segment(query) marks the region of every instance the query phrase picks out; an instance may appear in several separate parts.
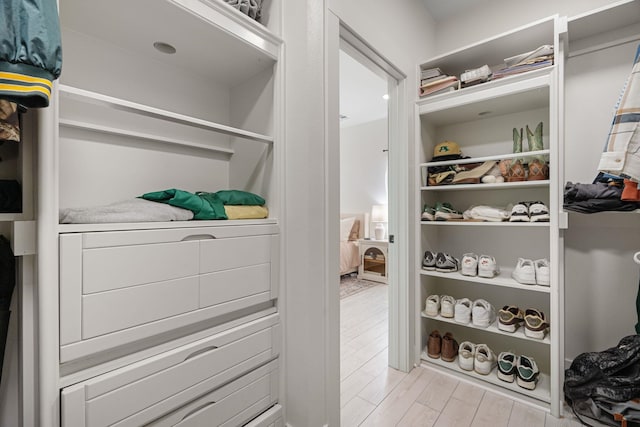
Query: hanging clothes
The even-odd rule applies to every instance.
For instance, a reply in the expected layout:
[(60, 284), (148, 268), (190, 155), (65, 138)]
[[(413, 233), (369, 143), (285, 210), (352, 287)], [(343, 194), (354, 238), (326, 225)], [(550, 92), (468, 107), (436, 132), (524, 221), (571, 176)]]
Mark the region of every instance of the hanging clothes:
[(0, 5), (0, 97), (29, 108), (48, 107), (54, 80), (60, 76), (62, 63), (62, 51), (60, 30), (56, 0), (1, 0)]
[(640, 61), (640, 46), (638, 46), (634, 60), (631, 73), (626, 81), (616, 107), (616, 111), (606, 143), (597, 170), (630, 179), (636, 182), (640, 181)]

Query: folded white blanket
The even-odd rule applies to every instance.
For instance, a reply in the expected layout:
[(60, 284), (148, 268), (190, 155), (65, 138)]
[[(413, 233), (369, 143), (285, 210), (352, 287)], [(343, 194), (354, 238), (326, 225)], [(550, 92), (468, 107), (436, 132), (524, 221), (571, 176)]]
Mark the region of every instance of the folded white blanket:
[(141, 222), (185, 221), (193, 219), (193, 211), (172, 206), (164, 203), (160, 203), (138, 198), (135, 199), (122, 201), (107, 205), (82, 208), (71, 208), (61, 209), (59, 215), (59, 222), (64, 224), (75, 223), (108, 223)]
[(505, 209), (497, 207), (487, 206), (482, 205), (478, 206), (473, 206), (466, 210), (463, 214), (463, 219), (471, 219), (487, 221), (492, 222), (497, 222), (506, 221), (510, 219), (511, 206), (509, 206)]

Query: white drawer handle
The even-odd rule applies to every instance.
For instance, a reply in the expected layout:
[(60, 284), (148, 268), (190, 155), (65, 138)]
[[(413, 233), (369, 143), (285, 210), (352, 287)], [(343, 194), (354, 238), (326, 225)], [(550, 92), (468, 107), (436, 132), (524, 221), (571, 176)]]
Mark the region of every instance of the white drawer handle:
[(211, 401), (203, 404), (197, 407), (190, 411), (185, 415), (182, 418), (178, 423), (174, 424), (174, 426), (184, 421), (195, 413), (207, 407), (215, 404), (216, 402), (215, 401)]
[(205, 240), (209, 239), (209, 240), (217, 238), (213, 235), (209, 234), (195, 234), (193, 235), (189, 235), (180, 240), (183, 241), (203, 240)]
[(218, 348), (217, 346), (209, 346), (195, 351), (187, 356), (183, 361), (183, 362), (188, 360), (192, 358), (210, 351), (214, 350)]

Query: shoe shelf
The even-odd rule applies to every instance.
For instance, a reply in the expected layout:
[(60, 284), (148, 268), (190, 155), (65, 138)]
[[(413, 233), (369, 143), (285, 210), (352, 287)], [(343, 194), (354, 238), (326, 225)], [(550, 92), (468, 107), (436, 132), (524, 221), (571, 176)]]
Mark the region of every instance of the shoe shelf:
[(420, 187), (420, 190), (425, 191), (450, 191), (471, 190), (475, 190), (479, 191), (483, 190), (487, 190), (523, 188), (538, 188), (549, 187), (550, 181), (548, 180), (535, 180), (531, 181), (508, 182), (500, 183), (491, 183), (469, 184), (450, 184), (430, 186), (424, 186)]
[(436, 271), (420, 270), (420, 274), (424, 276), (436, 277), (454, 280), (477, 283), (518, 289), (544, 293), (550, 293), (550, 286), (532, 285), (522, 284), (513, 279), (511, 276), (513, 269), (509, 268), (501, 268), (499, 275), (492, 278), (487, 278), (476, 276), (465, 276), (458, 272), (440, 272)]
[(549, 155), (551, 151), (548, 149), (543, 149), (545, 150), (529, 151), (518, 153), (511, 153), (505, 154), (471, 158), (467, 159), (449, 160), (448, 161), (432, 162), (423, 163), (419, 164), (420, 167), (443, 166), (476, 163), (480, 163), (493, 160), (497, 161), (505, 159), (509, 159), (527, 157)]
[(475, 325), (471, 322), (467, 324), (457, 322), (452, 318), (443, 317), (439, 315), (437, 316), (428, 316), (421, 312), (421, 317), (445, 323), (448, 323), (458, 325), (465, 327), (489, 332), (490, 333), (504, 335), (506, 336), (530, 341), (548, 345), (551, 343), (550, 336), (547, 332), (543, 340), (529, 337), (525, 335), (523, 326), (520, 327), (513, 333), (500, 330), (497, 326), (498, 320), (494, 321), (492, 324), (485, 328)]
[(481, 227), (486, 226), (509, 227), (549, 227), (550, 222), (515, 222), (503, 221), (499, 222), (491, 221), (467, 220), (447, 220), (445, 221), (421, 221), (421, 225), (448, 226), (479, 226)]
[(500, 388), (515, 392), (548, 404), (551, 400), (550, 395), (550, 376), (541, 372), (539, 375), (537, 384), (535, 390), (529, 390), (518, 386), (516, 382), (510, 383), (500, 380), (496, 375), (497, 368), (494, 368), (489, 375), (481, 375), (474, 371), (466, 371), (460, 368), (457, 359), (452, 362), (447, 362), (440, 359), (430, 358), (426, 352), (422, 352), (421, 357), (424, 365), (434, 365), (445, 368), (453, 374), (457, 376), (467, 377), (471, 377), (499, 387)]

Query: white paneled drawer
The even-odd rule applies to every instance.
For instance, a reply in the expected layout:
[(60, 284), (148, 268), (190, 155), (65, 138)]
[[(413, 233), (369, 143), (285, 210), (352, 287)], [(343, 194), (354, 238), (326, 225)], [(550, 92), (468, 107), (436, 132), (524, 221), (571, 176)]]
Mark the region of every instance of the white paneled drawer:
[[(61, 403), (62, 427), (134, 426), (151, 425), (175, 425), (186, 426), (222, 424), (228, 420), (238, 420), (243, 417), (249, 417), (235, 425), (245, 423), (272, 406), (277, 399), (277, 380), (278, 356), (280, 337), (279, 316), (274, 314), (137, 362), (63, 389)], [(203, 418), (203, 413), (209, 414), (209, 424), (199, 424)], [(174, 420), (172, 424), (166, 424), (168, 419)], [(220, 424), (211, 422), (220, 419)]]
[(60, 360), (64, 363), (195, 323), (264, 303), (277, 298), (279, 253), (277, 225), (257, 225), (255, 226), (201, 227), (174, 229), (71, 233), (60, 235)]

